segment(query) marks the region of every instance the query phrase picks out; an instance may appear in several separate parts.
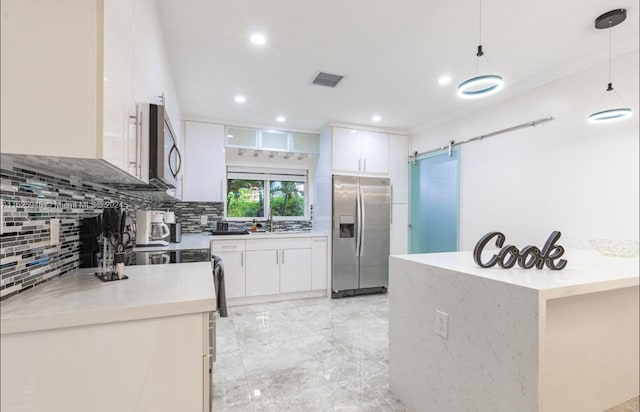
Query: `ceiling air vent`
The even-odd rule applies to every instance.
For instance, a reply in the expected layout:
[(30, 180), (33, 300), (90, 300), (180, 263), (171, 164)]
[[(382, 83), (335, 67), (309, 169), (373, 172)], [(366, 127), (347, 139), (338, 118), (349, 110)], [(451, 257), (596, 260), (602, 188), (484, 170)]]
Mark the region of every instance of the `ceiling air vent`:
[(329, 73), (319, 72), (312, 82), (313, 84), (323, 86), (332, 87), (336, 87), (338, 83), (342, 80), (344, 76)]

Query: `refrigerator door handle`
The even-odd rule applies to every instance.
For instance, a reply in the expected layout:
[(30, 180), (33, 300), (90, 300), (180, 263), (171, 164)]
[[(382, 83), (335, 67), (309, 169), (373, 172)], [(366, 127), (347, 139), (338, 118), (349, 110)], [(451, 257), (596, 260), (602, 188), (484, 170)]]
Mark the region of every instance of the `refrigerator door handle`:
[(355, 239), (356, 243), (355, 248), (355, 256), (357, 257), (359, 256), (360, 244), (360, 229), (361, 225), (360, 210), (360, 199), (359, 192), (360, 191), (356, 192), (356, 218)]
[(362, 188), (360, 185), (358, 188), (358, 195), (360, 199), (360, 218), (361, 222), (360, 229), (360, 247), (358, 256), (362, 256), (364, 248), (365, 230), (365, 209), (364, 201), (362, 193)]

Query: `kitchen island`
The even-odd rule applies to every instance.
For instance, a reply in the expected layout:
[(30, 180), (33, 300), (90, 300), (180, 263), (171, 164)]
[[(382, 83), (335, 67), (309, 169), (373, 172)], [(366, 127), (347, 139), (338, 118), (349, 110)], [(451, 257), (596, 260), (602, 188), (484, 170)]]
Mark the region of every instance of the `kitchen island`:
[(1, 367), (2, 390), (1, 410), (6, 411), (171, 411), (208, 411), (210, 395), (210, 346), (215, 347), (215, 337), (209, 329), (210, 314), (216, 307), (211, 262), (166, 265), (128, 266), (125, 272), (130, 279), (104, 283), (92, 274), (96, 269), (83, 269), (67, 274), (14, 297), (1, 305)]
[(389, 309), (390, 359), (390, 388), (410, 410), (458, 411), (462, 410), (523, 411), (602, 411), (638, 395), (639, 344), (638, 339), (638, 258), (607, 258), (594, 251), (570, 249), (563, 256), (569, 263), (560, 271), (513, 268), (480, 268), (474, 263), (471, 252), (462, 252), (391, 256), (390, 263)]

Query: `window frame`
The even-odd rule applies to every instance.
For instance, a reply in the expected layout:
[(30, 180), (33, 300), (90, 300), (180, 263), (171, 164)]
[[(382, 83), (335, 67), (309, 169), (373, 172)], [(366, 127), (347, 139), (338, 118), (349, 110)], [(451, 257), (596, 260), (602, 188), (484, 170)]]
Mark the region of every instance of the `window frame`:
[[(245, 178), (237, 177), (229, 177), (230, 173), (229, 167), (227, 167), (225, 191), (224, 196), (224, 216), (225, 220), (230, 221), (244, 222), (249, 221), (263, 222), (268, 221), (268, 211), (270, 210), (271, 196), (271, 190), (270, 185), (271, 181), (290, 181), (299, 182), (302, 180), (286, 180), (274, 178), (269, 178), (269, 175), (277, 175), (282, 169), (259, 168), (259, 171)], [(235, 179), (252, 180), (264, 182), (264, 192), (263, 217), (229, 217), (227, 213), (228, 203), (228, 182)], [(310, 210), (310, 205), (309, 196), (310, 192), (309, 181), (309, 175), (308, 170), (304, 169), (304, 178), (301, 182), (305, 185), (304, 194), (304, 214), (301, 216), (272, 216), (272, 221), (302, 221), (309, 220)], [(264, 178), (255, 178), (260, 174), (265, 174)], [(302, 178), (302, 174), (298, 175)]]

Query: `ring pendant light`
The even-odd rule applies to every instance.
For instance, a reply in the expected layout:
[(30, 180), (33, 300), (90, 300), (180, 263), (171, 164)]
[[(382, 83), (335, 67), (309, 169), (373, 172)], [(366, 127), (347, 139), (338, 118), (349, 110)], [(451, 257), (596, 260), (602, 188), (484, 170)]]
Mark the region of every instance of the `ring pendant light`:
[(462, 98), (478, 98), (490, 95), (495, 93), (502, 89), (504, 85), (504, 80), (500, 75), (494, 74), (488, 74), (478, 75), (478, 69), (481, 57), (485, 60), (491, 70), (491, 66), (488, 60), (484, 54), (482, 43), (482, 0), (480, 0), (479, 25), (479, 44), (477, 48), (475, 71), (474, 76), (461, 82), (457, 88), (457, 95)]
[(619, 105), (614, 105), (609, 102), (604, 110), (598, 110), (590, 114), (588, 118), (591, 123), (600, 123), (620, 120), (632, 116), (632, 109), (626, 106), (617, 92), (614, 90), (611, 78), (611, 28), (623, 22), (626, 18), (626, 9), (616, 9), (603, 14), (597, 17), (595, 21), (595, 29), (609, 29), (609, 78), (606, 89), (600, 100), (601, 103), (605, 96), (610, 97), (610, 91), (617, 98)]

